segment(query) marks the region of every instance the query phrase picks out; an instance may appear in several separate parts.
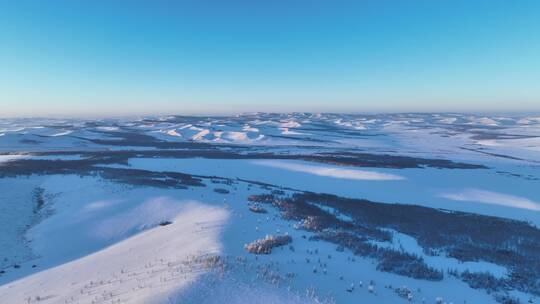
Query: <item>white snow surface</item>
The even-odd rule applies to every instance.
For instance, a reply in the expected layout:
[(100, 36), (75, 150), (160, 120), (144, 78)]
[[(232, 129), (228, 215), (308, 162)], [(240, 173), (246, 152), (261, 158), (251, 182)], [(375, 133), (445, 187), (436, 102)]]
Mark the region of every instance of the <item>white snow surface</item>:
[[(48, 174), (0, 178), (0, 223), (4, 227), (0, 239), (2, 273), (0, 277), (0, 303), (109, 303), (119, 299), (121, 303), (221, 303), (263, 303), (267, 300), (277, 303), (405, 303), (388, 285), (396, 287), (406, 285), (414, 291), (413, 303), (434, 303), (439, 296), (449, 303), (494, 303), (493, 296), (449, 275), (439, 282), (425, 281), (377, 270), (375, 260), (356, 256), (346, 249), (338, 252), (335, 244), (310, 240), (311, 232), (295, 229), (295, 223), (281, 218), (279, 211), (267, 206), (268, 214), (255, 214), (247, 209), (246, 200), (249, 195), (268, 192), (263, 185), (247, 185), (241, 179), (294, 189), (397, 204), (402, 203), (516, 219), (540, 227), (540, 196), (538, 189), (540, 153), (540, 118), (538, 114), (504, 115), (441, 113), (367, 114), (291, 113), (281, 114), (253, 113), (226, 117), (172, 116), (91, 120), (69, 119), (0, 119), (0, 172), (11, 161), (24, 158), (39, 160), (80, 160), (86, 157), (78, 151), (156, 150), (171, 144), (187, 144), (167, 151), (187, 149), (192, 145), (222, 147), (224, 152), (236, 145), (248, 152), (295, 154), (354, 152), (444, 159), (485, 165), (487, 169), (391, 168), (363, 168), (297, 160), (193, 158), (131, 157), (127, 164), (112, 164), (103, 166), (225, 177), (234, 181), (230, 185), (205, 181), (206, 187), (171, 189), (127, 185), (91, 176)], [(401, 250), (420, 256), (428, 265), (441, 270), (453, 269), (489, 272), (500, 279), (508, 275), (506, 268), (483, 261), (463, 262), (444, 255), (427, 256), (414, 237), (394, 231), (392, 242), (380, 242), (375, 245)], [(295, 250), (283, 247), (256, 258), (244, 251), (243, 245), (266, 235), (283, 233), (292, 236)], [(246, 261), (245, 268), (228, 273), (224, 279), (198, 264), (193, 258), (216, 254)], [(260, 280), (261, 272), (269, 269), (284, 276), (293, 272), (296, 276), (284, 285), (266, 285)], [(35, 212), (35, 189), (44, 189), (45, 205), (42, 216)], [(316, 206), (346, 222), (353, 223), (353, 217), (326, 206)], [(75, 151), (72, 155), (39, 155), (32, 152)], [(531, 295), (511, 291), (525, 303)], [(322, 270), (315, 261), (322, 261), (328, 272), (322, 275)], [(215, 192), (216, 188), (227, 188), (228, 194)], [(357, 287), (353, 292), (345, 291), (352, 283)], [(372, 279), (374, 293), (367, 286)], [(153, 139), (162, 146), (152, 146)], [(123, 139), (127, 145), (116, 144)], [(151, 142), (147, 147), (141, 141)]]
[(447, 199), (466, 202), (474, 202), (512, 207), (534, 211), (540, 211), (540, 203), (531, 200), (526, 198), (507, 194), (479, 189), (465, 189), (461, 191), (453, 193), (442, 193), (440, 196)]
[[(261, 145), (270, 149), (281, 146), (298, 147), (315, 145), (326, 148), (356, 148), (412, 155), (448, 156), (464, 158), (501, 159), (498, 155), (510, 155), (528, 161), (538, 162), (540, 147), (540, 120), (537, 115), (498, 115), (445, 113), (363, 114), (297, 113), (276, 114), (266, 113), (250, 113), (227, 117), (217, 117), (207, 116), (193, 117), (173, 116), (97, 120), (37, 119), (0, 119), (0, 151), (62, 150), (77, 147), (86, 147), (94, 149), (111, 149), (82, 139), (108, 139), (116, 137), (119, 133), (136, 131), (160, 140), (171, 141), (188, 141), (235, 144), (240, 145)], [(474, 152), (482, 147), (482, 153)]]
[(262, 161), (254, 161), (253, 163), (258, 165), (272, 167), (287, 170), (329, 177), (335, 178), (355, 180), (369, 180), (376, 181), (399, 180), (405, 179), (398, 175), (364, 170), (350, 169), (338, 168), (340, 167), (306, 165), (298, 163), (272, 160), (264, 160)]
[(7, 162), (25, 157), (24, 155), (0, 155), (0, 166), (3, 162)]
[[(0, 287), (0, 303), (95, 303), (100, 301), (110, 303), (164, 303), (168, 297), (204, 273), (204, 268), (199, 265), (189, 263), (191, 258), (203, 254), (219, 254), (221, 247), (219, 239), (219, 231), (213, 223), (225, 221), (228, 216), (226, 210), (205, 206), (197, 202), (184, 202), (170, 225), (154, 227), (97, 252), (76, 260), (35, 274), (7, 284)], [(155, 216), (148, 210), (138, 210), (140, 216)], [(131, 221), (127, 217), (120, 221)], [(156, 204), (162, 204), (159, 199)]]

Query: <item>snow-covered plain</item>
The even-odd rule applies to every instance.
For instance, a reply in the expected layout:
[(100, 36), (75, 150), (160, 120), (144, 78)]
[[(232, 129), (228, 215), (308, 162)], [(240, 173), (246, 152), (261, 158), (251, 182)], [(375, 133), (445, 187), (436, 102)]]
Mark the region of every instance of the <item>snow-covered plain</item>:
[[(255, 113), (228, 117), (198, 117), (176, 116), (97, 120), (12, 119), (0, 121), (0, 299), (0, 303), (434, 303), (528, 303), (537, 303), (540, 290), (532, 285), (540, 259), (531, 240), (540, 240), (540, 193), (537, 188), (540, 178), (540, 120), (537, 115), (407, 114), (358, 115), (294, 113), (288, 114)], [(513, 247), (490, 237), (500, 225), (509, 225), (507, 242), (519, 241), (517, 251), (532, 270), (526, 283), (516, 285), (514, 278), (523, 268), (491, 253)], [(449, 239), (456, 235), (453, 245), (462, 246), (467, 236), (494, 247), (478, 257), (466, 247), (456, 249), (423, 237), (424, 229), (433, 229), (433, 236), (447, 228)], [(287, 235), (293, 239), (290, 244), (272, 249), (270, 254), (254, 255), (243, 246), (268, 235)], [(402, 258), (424, 265), (436, 274), (434, 278), (395, 266)], [(282, 203), (296, 195), (315, 196), (302, 210)], [(423, 212), (432, 213), (441, 221), (446, 215), (466, 226), (453, 227), (451, 222), (430, 222)], [(373, 201), (378, 211), (363, 219), (357, 214), (371, 210)], [(397, 217), (391, 224), (375, 218), (383, 214)], [(411, 214), (419, 217), (417, 225), (405, 224)], [(391, 254), (398, 256), (390, 264), (382, 262)], [(326, 239), (334, 233), (342, 233), (343, 239)], [(352, 208), (346, 199), (356, 199)], [(252, 199), (259, 194), (262, 201)]]

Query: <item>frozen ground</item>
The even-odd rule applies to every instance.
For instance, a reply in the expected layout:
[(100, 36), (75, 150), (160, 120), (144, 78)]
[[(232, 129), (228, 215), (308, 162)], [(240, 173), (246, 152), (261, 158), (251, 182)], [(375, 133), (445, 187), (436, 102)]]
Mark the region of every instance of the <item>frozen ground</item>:
[[(138, 119), (80, 120), (22, 119), (0, 120), (0, 303), (406, 303), (537, 303), (540, 292), (540, 180), (540, 118), (536, 115), (400, 114), (383, 115), (295, 114), (260, 113), (230, 117), (150, 117)], [(267, 236), (289, 236), (292, 243), (272, 248), (270, 254), (252, 254), (244, 246)]]
[[(151, 302), (163, 302), (168, 300), (171, 294), (180, 290), (205, 272), (208, 263), (205, 259), (220, 254), (220, 246), (218, 236), (219, 226), (226, 218), (226, 211), (200, 206), (196, 203), (185, 203), (184, 210), (180, 211), (171, 224), (152, 228), (89, 255), (7, 284), (0, 287), (0, 302), (5, 303), (100, 303)], [(144, 210), (139, 216), (154, 216), (144, 213), (153, 210)], [(115, 225), (131, 225), (122, 222)], [(111, 224), (113, 231), (118, 228)], [(123, 221), (131, 220), (124, 217)]]

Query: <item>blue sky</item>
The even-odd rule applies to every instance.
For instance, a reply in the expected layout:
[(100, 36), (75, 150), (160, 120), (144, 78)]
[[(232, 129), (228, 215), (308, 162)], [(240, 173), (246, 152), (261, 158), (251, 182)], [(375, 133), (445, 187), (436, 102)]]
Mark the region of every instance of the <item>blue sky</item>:
[(540, 1), (389, 1), (385, 0), (363, 1), (293, 1), (160, 1), (0, 1), (0, 116), (117, 115), (168, 113), (206, 113), (213, 114), (255, 111), (315, 111), (344, 112), (429, 111), (540, 111)]

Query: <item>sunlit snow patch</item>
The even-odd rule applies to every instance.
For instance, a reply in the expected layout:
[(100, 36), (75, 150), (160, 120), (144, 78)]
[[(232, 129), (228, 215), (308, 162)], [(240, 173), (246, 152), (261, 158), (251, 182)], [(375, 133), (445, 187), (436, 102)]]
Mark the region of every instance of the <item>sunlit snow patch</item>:
[(192, 140), (200, 140), (204, 138), (204, 137), (210, 133), (210, 131), (206, 129), (200, 129), (201, 131), (196, 134), (193, 137), (192, 135)]
[(443, 193), (438, 196), (451, 200), (458, 201), (476, 202), (480, 203), (498, 205), (511, 207), (531, 210), (536, 211), (540, 211), (540, 203), (521, 197), (500, 193), (477, 189), (466, 189), (462, 191), (457, 193)]
[(278, 128), (281, 130), (281, 134), (286, 135), (309, 135), (306, 133), (299, 132), (293, 131), (291, 131), (290, 128)]
[(50, 135), (52, 137), (56, 137), (68, 135), (74, 132), (70, 130), (66, 130), (64, 131)]
[(244, 131), (249, 132), (259, 132), (259, 129), (257, 128), (252, 127), (248, 125), (243, 125), (245, 126), (241, 129)]
[(206, 206), (193, 202), (184, 207), (171, 223), (148, 230), (95, 253), (71, 262), (44, 271), (7, 284), (0, 287), (0, 303), (135, 303), (165, 303), (170, 295), (174, 294), (204, 273), (205, 269), (197, 257), (209, 254), (218, 254), (222, 251), (219, 239), (219, 224), (226, 220), (228, 215), (225, 210)]
[(168, 130), (166, 133), (171, 136), (180, 137), (182, 137), (182, 135), (175, 130), (173, 128), (172, 130)]
[(279, 123), (279, 127), (284, 128), (297, 128), (301, 126), (301, 124), (295, 121), (294, 121), (290, 120), (292, 121), (287, 121)]
[(333, 167), (315, 166), (282, 161), (266, 160), (259, 161), (253, 161), (254, 164), (282, 169), (291, 171), (307, 173), (322, 176), (345, 179), (358, 180), (377, 180), (381, 181), (386, 180), (402, 180), (404, 177), (397, 175), (372, 171), (352, 169), (346, 169)]
[(18, 159), (25, 157), (25, 155), (11, 155), (7, 154), (9, 155), (0, 155), (0, 165), (5, 162), (6, 162)]
[(124, 213), (96, 224), (94, 232), (97, 237), (108, 239), (115, 238), (120, 238), (133, 232), (134, 232), (156, 226), (162, 222), (172, 221), (175, 215), (180, 213), (184, 206), (175, 201), (165, 197), (159, 197), (157, 198), (153, 198), (145, 202), (133, 209)]

